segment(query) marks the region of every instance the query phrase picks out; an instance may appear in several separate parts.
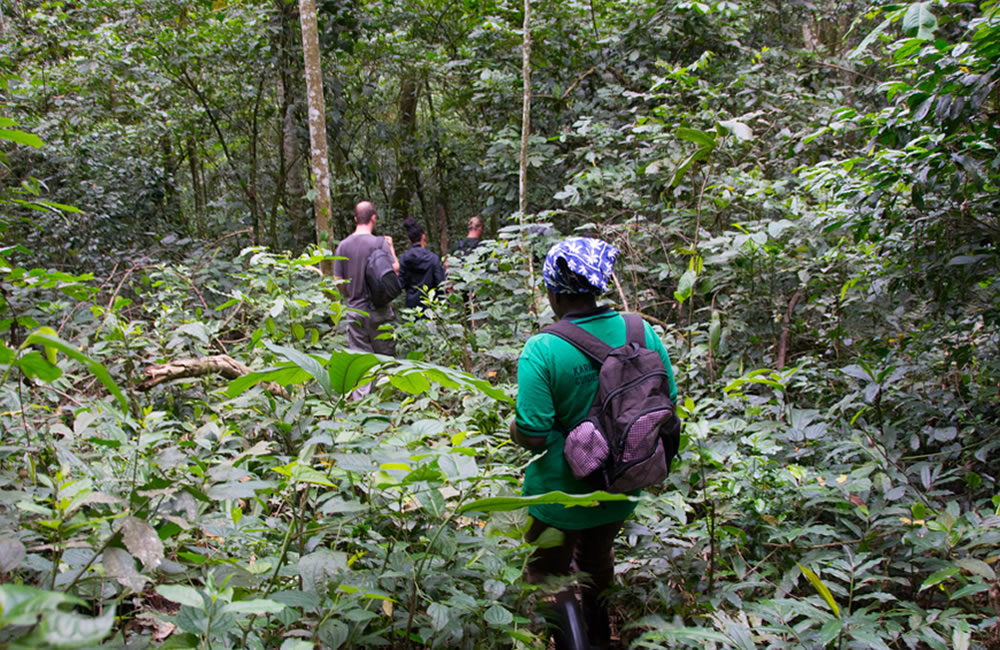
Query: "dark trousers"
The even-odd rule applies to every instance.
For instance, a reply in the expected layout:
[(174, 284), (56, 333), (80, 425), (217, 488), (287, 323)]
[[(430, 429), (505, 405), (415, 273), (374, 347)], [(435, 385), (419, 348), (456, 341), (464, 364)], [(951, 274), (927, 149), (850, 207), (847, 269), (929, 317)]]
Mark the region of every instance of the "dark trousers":
[[(563, 530), (563, 545), (547, 548), (535, 548), (527, 568), (529, 583), (540, 584), (549, 576), (565, 576), (577, 571), (587, 574), (588, 578), (581, 585), (582, 595), (597, 597), (612, 584), (614, 576), (614, 562), (613, 541), (624, 523), (620, 521), (581, 530)], [(535, 519), (525, 537), (530, 542), (536, 540), (549, 525)]]

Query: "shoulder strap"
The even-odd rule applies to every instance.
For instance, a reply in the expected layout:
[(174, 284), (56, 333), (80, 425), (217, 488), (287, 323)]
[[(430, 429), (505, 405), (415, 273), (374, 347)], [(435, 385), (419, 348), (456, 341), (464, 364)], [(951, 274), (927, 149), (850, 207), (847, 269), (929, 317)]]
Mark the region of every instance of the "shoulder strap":
[(568, 342), (593, 360), (602, 365), (613, 348), (571, 321), (567, 320), (560, 320), (543, 329), (542, 332), (552, 334)]
[(645, 327), (643, 319), (637, 314), (631, 313), (622, 313), (626, 327), (626, 343), (637, 343), (640, 348), (646, 348), (645, 335)]

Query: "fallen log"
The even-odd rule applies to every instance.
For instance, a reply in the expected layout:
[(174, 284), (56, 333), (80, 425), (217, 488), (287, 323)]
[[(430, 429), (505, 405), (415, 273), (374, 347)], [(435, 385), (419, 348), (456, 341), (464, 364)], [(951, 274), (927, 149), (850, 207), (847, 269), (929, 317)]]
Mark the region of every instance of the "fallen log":
[[(137, 385), (138, 390), (146, 391), (157, 385), (170, 380), (202, 376), (212, 374), (218, 374), (229, 380), (235, 379), (250, 373), (251, 369), (244, 364), (227, 355), (214, 355), (205, 357), (177, 360), (166, 363), (149, 366), (142, 373), (147, 377)], [(270, 393), (290, 400), (292, 395), (282, 386), (274, 382), (262, 382), (262, 387)]]

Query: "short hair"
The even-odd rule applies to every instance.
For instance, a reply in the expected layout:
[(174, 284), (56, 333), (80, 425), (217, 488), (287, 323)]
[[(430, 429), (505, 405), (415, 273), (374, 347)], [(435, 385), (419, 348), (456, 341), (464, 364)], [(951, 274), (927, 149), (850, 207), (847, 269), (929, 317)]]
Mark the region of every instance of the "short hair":
[(412, 218), (408, 218), (403, 221), (403, 226), (411, 243), (415, 243), (419, 242), (424, 234), (424, 229), (419, 222)]
[(367, 201), (362, 201), (357, 204), (355, 208), (355, 220), (360, 225), (367, 225), (371, 222), (372, 218), (376, 216), (376, 210), (373, 204)]

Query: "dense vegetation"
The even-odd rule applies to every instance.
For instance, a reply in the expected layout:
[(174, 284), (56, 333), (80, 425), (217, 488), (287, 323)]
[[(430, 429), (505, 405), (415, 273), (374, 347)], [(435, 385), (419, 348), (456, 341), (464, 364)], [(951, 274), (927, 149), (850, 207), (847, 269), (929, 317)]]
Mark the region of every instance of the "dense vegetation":
[[(685, 425), (682, 455), (663, 490), (645, 495), (621, 539), (613, 618), (623, 647), (1000, 648), (1000, 514), (998, 408), (1000, 401), (1000, 5), (996, 2), (711, 1), (575, 0), (531, 6), (531, 103), (527, 211), (518, 210), (523, 5), (506, 1), (352, 0), (318, 2), (335, 239), (347, 234), (352, 203), (366, 197), (379, 205), (381, 229), (401, 241), (404, 216), (425, 222), (433, 246), (445, 251), (474, 213), (488, 218), (490, 242), (464, 261), (451, 259), (446, 289), (396, 323), (399, 359), (348, 352), (337, 325), (344, 312), (334, 279), (314, 272), (327, 251), (316, 249), (298, 7), (289, 1), (21, 0), (0, 5), (0, 647), (540, 647), (545, 634), (529, 620), (533, 589), (523, 583), (526, 513), (517, 494), (528, 455), (508, 442), (517, 355), (525, 339), (553, 318), (538, 288), (538, 256), (558, 232), (600, 235), (622, 249), (610, 302), (654, 321), (677, 367)], [(201, 366), (160, 384), (147, 371), (174, 361)], [(375, 381), (374, 395), (356, 403), (344, 398), (363, 381)]]

